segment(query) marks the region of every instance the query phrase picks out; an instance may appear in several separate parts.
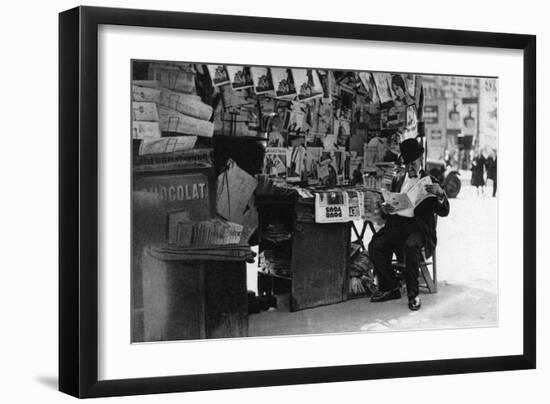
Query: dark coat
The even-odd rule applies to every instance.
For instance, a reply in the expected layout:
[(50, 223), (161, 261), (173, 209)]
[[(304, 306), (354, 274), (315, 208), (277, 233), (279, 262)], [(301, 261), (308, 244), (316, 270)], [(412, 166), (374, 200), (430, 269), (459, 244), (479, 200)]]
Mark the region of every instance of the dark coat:
[(472, 171), (471, 178), (471, 185), (476, 186), (484, 186), (485, 184), (484, 173), (486, 161), (483, 156), (478, 156), (480, 157), (475, 157), (472, 163), (471, 170)]
[(490, 157), (487, 158), (486, 162), (486, 166), (487, 178), (489, 179), (496, 180), (497, 176), (497, 159), (490, 156)]
[[(439, 202), (438, 198), (433, 197), (427, 198), (418, 205), (414, 211), (414, 217), (417, 223), (419, 229), (425, 241), (426, 254), (429, 258), (434, 250), (437, 243), (436, 224), (436, 215), (443, 217), (447, 216), (450, 211), (450, 203), (445, 195), (443, 202)], [(391, 190), (393, 192), (400, 192), (406, 173), (402, 172), (397, 174), (392, 181)], [(428, 176), (424, 171), (419, 174), (421, 178)], [(431, 175), (431, 179), (433, 183), (440, 183)]]

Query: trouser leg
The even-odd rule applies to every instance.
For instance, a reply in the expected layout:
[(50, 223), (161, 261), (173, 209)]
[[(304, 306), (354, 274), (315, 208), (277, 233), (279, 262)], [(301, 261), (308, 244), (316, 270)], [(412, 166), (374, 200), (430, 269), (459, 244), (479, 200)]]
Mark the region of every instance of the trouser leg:
[(413, 297), (419, 294), (419, 276), (420, 250), (424, 242), (422, 235), (419, 232), (415, 231), (408, 236), (404, 244), (405, 264), (405, 269), (404, 276), (406, 283), (408, 297)]
[(377, 276), (379, 290), (383, 291), (387, 291), (395, 288), (399, 286), (392, 263), (392, 259), (393, 253), (398, 245), (402, 235), (398, 228), (385, 227), (376, 234), (368, 245), (369, 256), (373, 262), (375, 275)]
[(497, 187), (497, 183), (496, 179), (497, 178), (493, 179), (493, 197), (497, 196), (496, 195)]

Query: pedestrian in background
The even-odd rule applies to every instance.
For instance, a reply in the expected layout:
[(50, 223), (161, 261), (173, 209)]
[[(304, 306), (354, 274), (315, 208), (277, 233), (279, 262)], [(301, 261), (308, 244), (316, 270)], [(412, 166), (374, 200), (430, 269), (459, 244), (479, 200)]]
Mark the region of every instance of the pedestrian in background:
[(476, 186), (477, 195), (480, 196), (480, 191), (482, 195), (484, 195), (485, 177), (485, 159), (481, 152), (477, 149), (472, 160), (471, 171), (472, 171), (471, 180), (471, 185)]
[(494, 197), (496, 196), (497, 186), (497, 159), (496, 150), (493, 149), (490, 154), (486, 161), (486, 163), (487, 179), (491, 179), (493, 187), (493, 191), (492, 196)]

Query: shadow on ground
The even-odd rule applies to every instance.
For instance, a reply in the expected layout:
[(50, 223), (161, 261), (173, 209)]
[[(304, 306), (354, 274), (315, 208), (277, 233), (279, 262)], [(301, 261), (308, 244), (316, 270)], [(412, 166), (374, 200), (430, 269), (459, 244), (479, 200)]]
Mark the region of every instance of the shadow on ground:
[(58, 378), (55, 376), (37, 376), (36, 379), (38, 382), (47, 387), (53, 389), (58, 390)]

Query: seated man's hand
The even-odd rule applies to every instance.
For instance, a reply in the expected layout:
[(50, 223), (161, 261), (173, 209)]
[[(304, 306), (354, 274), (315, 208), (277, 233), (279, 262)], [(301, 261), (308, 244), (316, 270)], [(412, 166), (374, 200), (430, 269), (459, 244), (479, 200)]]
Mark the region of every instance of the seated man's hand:
[(384, 203), (380, 205), (380, 206), (383, 212), (387, 214), (391, 213), (395, 211), (395, 209), (392, 205), (385, 203)]
[(439, 197), (443, 197), (444, 196), (444, 192), (440, 185), (438, 184), (430, 184), (432, 185), (427, 185), (425, 186), (425, 190), (429, 193), (430, 193)]

